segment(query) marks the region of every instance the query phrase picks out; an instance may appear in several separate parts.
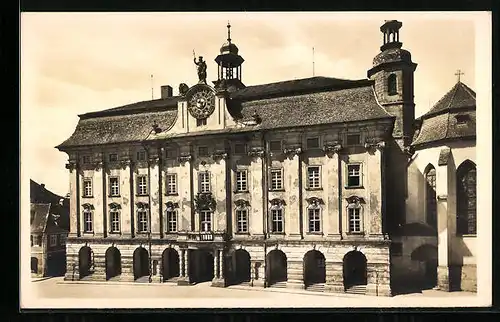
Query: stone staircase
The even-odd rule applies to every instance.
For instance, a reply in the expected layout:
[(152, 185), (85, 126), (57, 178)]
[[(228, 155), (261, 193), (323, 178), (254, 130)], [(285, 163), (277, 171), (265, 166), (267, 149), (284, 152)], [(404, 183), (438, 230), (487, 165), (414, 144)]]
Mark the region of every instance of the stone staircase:
[(277, 282), (271, 285), (269, 285), (269, 287), (276, 288), (286, 288), (287, 286), (287, 282), (285, 281), (281, 281), (283, 282)]
[(316, 284), (312, 284), (306, 287), (305, 290), (309, 291), (320, 292), (324, 292), (325, 290), (325, 283), (314, 283)]
[(345, 290), (346, 293), (352, 294), (356, 294), (365, 295), (366, 293), (366, 285), (355, 285)]

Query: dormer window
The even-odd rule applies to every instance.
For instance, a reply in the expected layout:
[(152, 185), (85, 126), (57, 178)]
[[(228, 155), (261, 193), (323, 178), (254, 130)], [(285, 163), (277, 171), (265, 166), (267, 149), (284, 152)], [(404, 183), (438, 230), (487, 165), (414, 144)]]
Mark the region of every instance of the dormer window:
[(456, 120), (458, 125), (462, 125), (467, 124), (467, 122), (470, 118), (468, 114), (457, 114), (459, 115), (455, 115)]
[(391, 95), (396, 95), (397, 93), (397, 76), (394, 74), (390, 74), (387, 81), (388, 87), (388, 94)]

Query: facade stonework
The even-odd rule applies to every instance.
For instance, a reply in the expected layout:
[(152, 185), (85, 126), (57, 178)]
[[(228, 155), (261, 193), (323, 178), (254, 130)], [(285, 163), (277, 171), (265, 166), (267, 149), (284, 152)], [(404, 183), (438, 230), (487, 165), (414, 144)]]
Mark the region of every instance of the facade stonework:
[[(425, 258), (413, 258), (412, 248), (428, 243), (442, 250), (435, 239), (397, 233), (411, 218), (420, 221), (421, 210), (407, 207), (418, 204), (418, 192), (411, 190), (420, 168), (410, 164), (414, 127), (413, 76), (416, 66), (399, 42), (399, 22), (394, 21), (383, 24), (384, 44), (365, 80), (344, 80), (322, 77), (245, 87), (242, 81), (241, 66), (243, 60), (230, 37), (215, 60), (220, 68), (214, 86), (206, 85), (206, 72), (199, 71), (199, 82), (191, 87), (181, 83), (179, 96), (171, 96), (171, 91), (164, 91), (162, 99), (82, 115), (74, 134), (57, 148), (68, 154), (71, 197), (71, 229), (68, 241), (66, 279), (140, 281), (189, 285), (209, 281), (217, 287), (240, 284), (256, 287), (283, 287), (392, 296), (402, 280), (412, 275), (419, 277), (428, 265)], [(435, 267), (436, 283), (450, 285), (441, 268), (450, 274), (459, 261), (442, 261), (441, 254)], [(468, 286), (475, 272), (463, 261), (460, 272)], [(449, 231), (445, 242), (454, 243), (453, 233)], [(400, 255), (394, 244), (403, 244)], [(453, 210), (442, 216), (451, 217)], [(405, 276), (404, 267), (411, 267)]]

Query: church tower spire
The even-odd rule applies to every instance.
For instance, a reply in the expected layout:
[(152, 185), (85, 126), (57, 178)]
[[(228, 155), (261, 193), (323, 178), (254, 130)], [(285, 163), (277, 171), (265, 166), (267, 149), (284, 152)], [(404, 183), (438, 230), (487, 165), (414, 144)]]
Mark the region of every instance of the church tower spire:
[(228, 21), (227, 28), (227, 42), (223, 44), (220, 50), (220, 54), (214, 59), (218, 66), (218, 79), (214, 83), (216, 87), (230, 91), (237, 90), (246, 87), (242, 82), (242, 64), (244, 60), (239, 54), (239, 48), (232, 42), (231, 35), (231, 26)]

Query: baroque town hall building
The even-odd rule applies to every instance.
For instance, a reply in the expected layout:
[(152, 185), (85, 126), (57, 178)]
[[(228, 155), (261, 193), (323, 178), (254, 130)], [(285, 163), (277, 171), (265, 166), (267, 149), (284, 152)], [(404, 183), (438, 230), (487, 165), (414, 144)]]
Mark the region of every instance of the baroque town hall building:
[(426, 114), (415, 120), (414, 75), (417, 65), (399, 41), (399, 32), (402, 22), (392, 20), (382, 24), (383, 43), (368, 72), (368, 79), (354, 80), (318, 77), (251, 86), (244, 86), (242, 75), (243, 58), (229, 36), (215, 60), (218, 66), (218, 79), (210, 86), (206, 80), (206, 64), (201, 57), (194, 61), (198, 69), (199, 82), (191, 87), (182, 83), (175, 97), (171, 86), (162, 86), (162, 98), (81, 115), (74, 134), (57, 148), (69, 155), (71, 221), (67, 249), (66, 279), (135, 281), (187, 285), (208, 281), (214, 286), (244, 284), (253, 287), (295, 287), (322, 291), (363, 293), (389, 296), (408, 289), (434, 287), (446, 290), (475, 290), (475, 239), (476, 227), (475, 192), (475, 93), (460, 81)]

